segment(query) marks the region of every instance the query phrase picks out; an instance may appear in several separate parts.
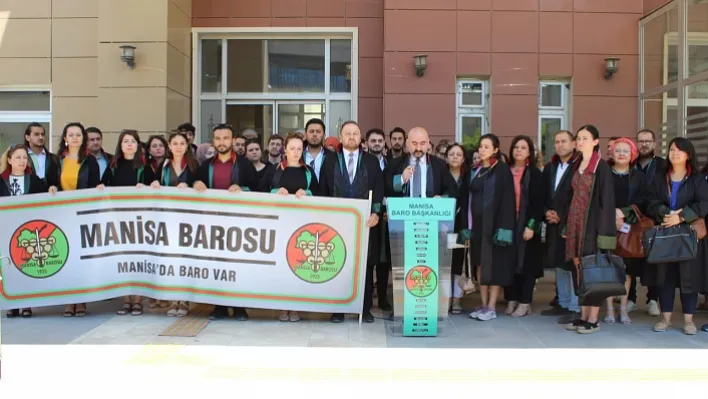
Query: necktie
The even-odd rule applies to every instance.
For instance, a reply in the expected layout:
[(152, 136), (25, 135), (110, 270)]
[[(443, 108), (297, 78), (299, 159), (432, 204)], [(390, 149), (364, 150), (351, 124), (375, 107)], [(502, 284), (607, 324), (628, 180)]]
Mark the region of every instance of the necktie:
[(315, 159), (314, 159), (309, 163), (311, 164), (309, 164), (311, 168), (315, 169)]
[(416, 158), (415, 168), (413, 176), (413, 188), (412, 192), (414, 198), (420, 198), (422, 193), (421, 188), (422, 183), (421, 182), (421, 174), (420, 159)]
[(355, 154), (351, 153), (349, 155), (347, 167), (349, 176), (350, 183), (353, 183), (354, 177), (355, 176), (354, 171), (354, 155)]

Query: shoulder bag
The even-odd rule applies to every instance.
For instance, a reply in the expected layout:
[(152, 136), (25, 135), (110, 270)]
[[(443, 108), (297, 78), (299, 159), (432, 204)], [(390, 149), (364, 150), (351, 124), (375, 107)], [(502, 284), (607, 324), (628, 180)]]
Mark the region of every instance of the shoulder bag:
[(654, 225), (653, 220), (643, 215), (636, 205), (631, 205), (632, 209), (637, 218), (637, 222), (631, 225), (629, 233), (617, 232), (617, 245), (614, 253), (619, 256), (625, 258), (644, 258), (645, 256), (643, 244), (644, 231), (651, 229)]
[(698, 238), (697, 231), (690, 225), (685, 222), (675, 226), (669, 227), (656, 226), (644, 233), (643, 243), (646, 255), (647, 262), (652, 264), (680, 262), (695, 259), (697, 255), (698, 247)]
[(625, 283), (626, 277), (625, 265), (622, 258), (609, 252), (599, 252), (580, 258), (580, 262), (575, 264), (576, 272), (576, 288), (579, 297), (583, 298), (589, 296), (596, 298), (605, 298), (626, 295)]

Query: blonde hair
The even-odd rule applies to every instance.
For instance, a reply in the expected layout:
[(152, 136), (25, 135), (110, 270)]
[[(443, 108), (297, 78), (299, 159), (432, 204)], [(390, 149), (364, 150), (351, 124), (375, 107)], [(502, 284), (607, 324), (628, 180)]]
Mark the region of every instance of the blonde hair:
[[(25, 151), (29, 157), (29, 151), (27, 147), (23, 144), (17, 144), (11, 146), (4, 152), (0, 158), (0, 174), (4, 173), (7, 169), (11, 171), (11, 167), (9, 163), (10, 158), (16, 151), (21, 149)], [(29, 163), (28, 166), (29, 169)]]

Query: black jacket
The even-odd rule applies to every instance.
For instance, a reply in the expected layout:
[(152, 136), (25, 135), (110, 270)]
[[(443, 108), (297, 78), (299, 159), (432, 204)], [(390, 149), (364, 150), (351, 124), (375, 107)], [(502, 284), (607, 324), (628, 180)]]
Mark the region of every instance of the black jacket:
[(665, 175), (667, 166), (667, 161), (662, 158), (656, 155), (650, 162), (646, 168), (646, 169), (641, 168), (640, 164), (638, 162), (633, 168), (644, 173), (645, 182), (649, 185), (651, 185), (656, 176), (661, 176)]
[[(519, 210), (514, 237), (517, 251), (516, 263), (516, 273), (525, 275), (532, 278), (539, 278), (543, 276), (543, 250), (541, 240), (541, 224), (544, 219), (544, 180), (541, 171), (533, 165), (529, 165), (525, 170), (521, 180), (521, 193)], [(526, 241), (522, 238), (526, 228), (533, 230), (535, 234), (531, 240)]]
[[(243, 156), (238, 156), (232, 152), (232, 156), (235, 161), (233, 164), (231, 176), (231, 184), (240, 186), (245, 191), (256, 191), (258, 186), (256, 174), (256, 170), (252, 163)], [(196, 181), (201, 181), (209, 188), (213, 188), (213, 183), (212, 179), (213, 175), (212, 169), (213, 163), (217, 158), (218, 154), (202, 162), (197, 171)]]
[[(96, 159), (93, 155), (87, 154), (81, 162), (79, 172), (77, 183), (77, 189), (94, 188), (101, 183), (100, 169)], [(57, 172), (56, 181), (60, 182), (61, 173), (62, 173), (63, 158), (60, 157), (59, 162), (59, 167)], [(57, 189), (62, 191), (61, 184), (57, 184)]]
[[(448, 168), (444, 161), (434, 156), (426, 155), (427, 164), (426, 197), (440, 196), (454, 198), (457, 196), (457, 185)], [(409, 166), (410, 156), (402, 156), (395, 159), (389, 163), (384, 173), (385, 183), (385, 197), (404, 197), (410, 195), (410, 181), (406, 184), (402, 184), (401, 179), (403, 171)]]
[[(708, 254), (706, 245), (708, 242), (705, 238), (699, 241), (699, 251), (696, 259), (676, 264), (648, 264), (645, 273), (643, 282), (649, 286), (659, 286), (663, 285), (668, 268), (679, 268), (680, 280), (678, 285), (684, 293), (704, 292), (708, 290)], [(679, 188), (676, 200), (676, 209), (682, 209), (681, 214), (688, 224), (700, 218), (705, 218), (708, 214), (708, 183), (703, 175), (697, 172), (685, 177)], [(650, 217), (658, 224), (662, 223), (664, 216), (670, 212), (670, 188), (668, 170), (667, 172), (655, 176), (652, 182), (646, 215)]]
[[(372, 193), (372, 213), (380, 213), (384, 194), (384, 186), (383, 175), (378, 158), (365, 152), (359, 151), (358, 165), (353, 183), (355, 196), (350, 198), (368, 199), (370, 190)], [(345, 185), (349, 184), (346, 163), (343, 152), (330, 153), (325, 160), (322, 169), (320, 183), (320, 192), (322, 196), (333, 197), (346, 197), (345, 192)]]
[(570, 264), (565, 261), (565, 240), (562, 236), (562, 227), (566, 222), (572, 196), (572, 180), (573, 164), (577, 158), (577, 154), (574, 154), (568, 162), (568, 166), (565, 170), (557, 188), (555, 184), (560, 164), (560, 160), (558, 156), (554, 155), (550, 163), (546, 165), (543, 171), (544, 190), (544, 222), (546, 212), (553, 209), (558, 215), (561, 221), (557, 224), (547, 224), (546, 231), (546, 248), (544, 260), (544, 266), (551, 268), (561, 267), (570, 270)]
[[(59, 165), (59, 157), (55, 154), (50, 153), (46, 148), (44, 149), (46, 156), (45, 169), (44, 174), (45, 178), (41, 179), (44, 184), (48, 187), (54, 186), (59, 187), (59, 181), (57, 180)], [(32, 173), (37, 174), (34, 163), (31, 159), (31, 155), (30, 153), (29, 165), (32, 171)]]

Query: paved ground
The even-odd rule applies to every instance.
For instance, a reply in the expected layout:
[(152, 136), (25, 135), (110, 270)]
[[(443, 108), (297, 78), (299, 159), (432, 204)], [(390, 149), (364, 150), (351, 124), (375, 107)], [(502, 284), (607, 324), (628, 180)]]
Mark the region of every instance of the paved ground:
[[(327, 321), (328, 315), (306, 314), (300, 323), (282, 323), (277, 320), (277, 312), (256, 310), (250, 311), (251, 319), (247, 322), (238, 322), (232, 319), (209, 323), (198, 336), (191, 338), (158, 336), (176, 320), (164, 315), (165, 310), (156, 310), (139, 317), (114, 315), (121, 301), (90, 304), (88, 317), (67, 319), (61, 316), (62, 307), (36, 309), (32, 319), (2, 319), (2, 345), (56, 345), (73, 344), (96, 345), (135, 345), (158, 344), (239, 346), (294, 347), (409, 348), (658, 348), (673, 348), (677, 349), (708, 348), (708, 333), (700, 333), (691, 337), (681, 334), (682, 316), (677, 312), (673, 318), (676, 329), (663, 333), (656, 333), (650, 330), (656, 319), (648, 316), (643, 307), (631, 314), (634, 322), (630, 325), (602, 325), (601, 332), (588, 336), (567, 332), (551, 318), (538, 315), (552, 297), (551, 278), (545, 278), (539, 285), (535, 301), (534, 314), (525, 318), (515, 319), (501, 315), (503, 304), (498, 309), (500, 317), (494, 321), (482, 322), (468, 319), (466, 314), (451, 316), (440, 336), (435, 338), (414, 338), (393, 336), (391, 323), (378, 320), (373, 324), (360, 325), (353, 316), (343, 324), (332, 324)], [(478, 303), (479, 297), (473, 294), (463, 302), (470, 309)], [(696, 324), (708, 323), (708, 312), (696, 316)]]
[[(537, 314), (552, 297), (550, 277), (539, 284), (534, 315), (519, 320), (502, 316), (490, 322), (473, 321), (463, 315), (451, 317), (439, 338), (405, 338), (392, 335), (390, 323), (378, 320), (373, 324), (360, 325), (354, 317), (339, 325), (330, 324), (326, 315), (305, 315), (306, 319), (298, 323), (277, 322), (277, 312), (252, 311), (249, 322), (230, 320), (211, 322), (194, 338), (158, 336), (176, 321), (159, 311), (138, 317), (114, 315), (121, 300), (91, 304), (89, 317), (68, 319), (61, 317), (62, 307), (37, 309), (32, 319), (2, 319), (2, 375), (0, 397), (36, 397), (70, 393), (72, 398), (95, 397), (95, 391), (108, 398), (139, 394), (137, 397), (195, 397), (235, 390), (247, 397), (330, 398), (335, 391), (338, 398), (361, 397), (361, 392), (376, 392), (376, 396), (456, 396), (472, 390), (477, 395), (499, 395), (501, 386), (505, 397), (516, 397), (542, 391), (545, 398), (568, 397), (565, 388), (574, 389), (573, 399), (596, 398), (599, 391), (606, 397), (626, 397), (628, 390), (638, 397), (660, 397), (684, 393), (698, 397), (705, 394), (708, 375), (703, 349), (708, 348), (708, 332), (689, 338), (676, 329), (661, 334), (650, 331), (655, 320), (642, 309), (633, 313), (633, 325), (604, 325), (599, 333), (588, 336), (567, 332), (553, 320)], [(476, 306), (479, 297), (473, 295), (463, 303), (470, 308)], [(577, 391), (579, 381), (591, 382), (593, 389)], [(697, 316), (697, 323), (708, 323), (708, 313)], [(676, 314), (676, 326), (681, 327), (680, 315)]]

